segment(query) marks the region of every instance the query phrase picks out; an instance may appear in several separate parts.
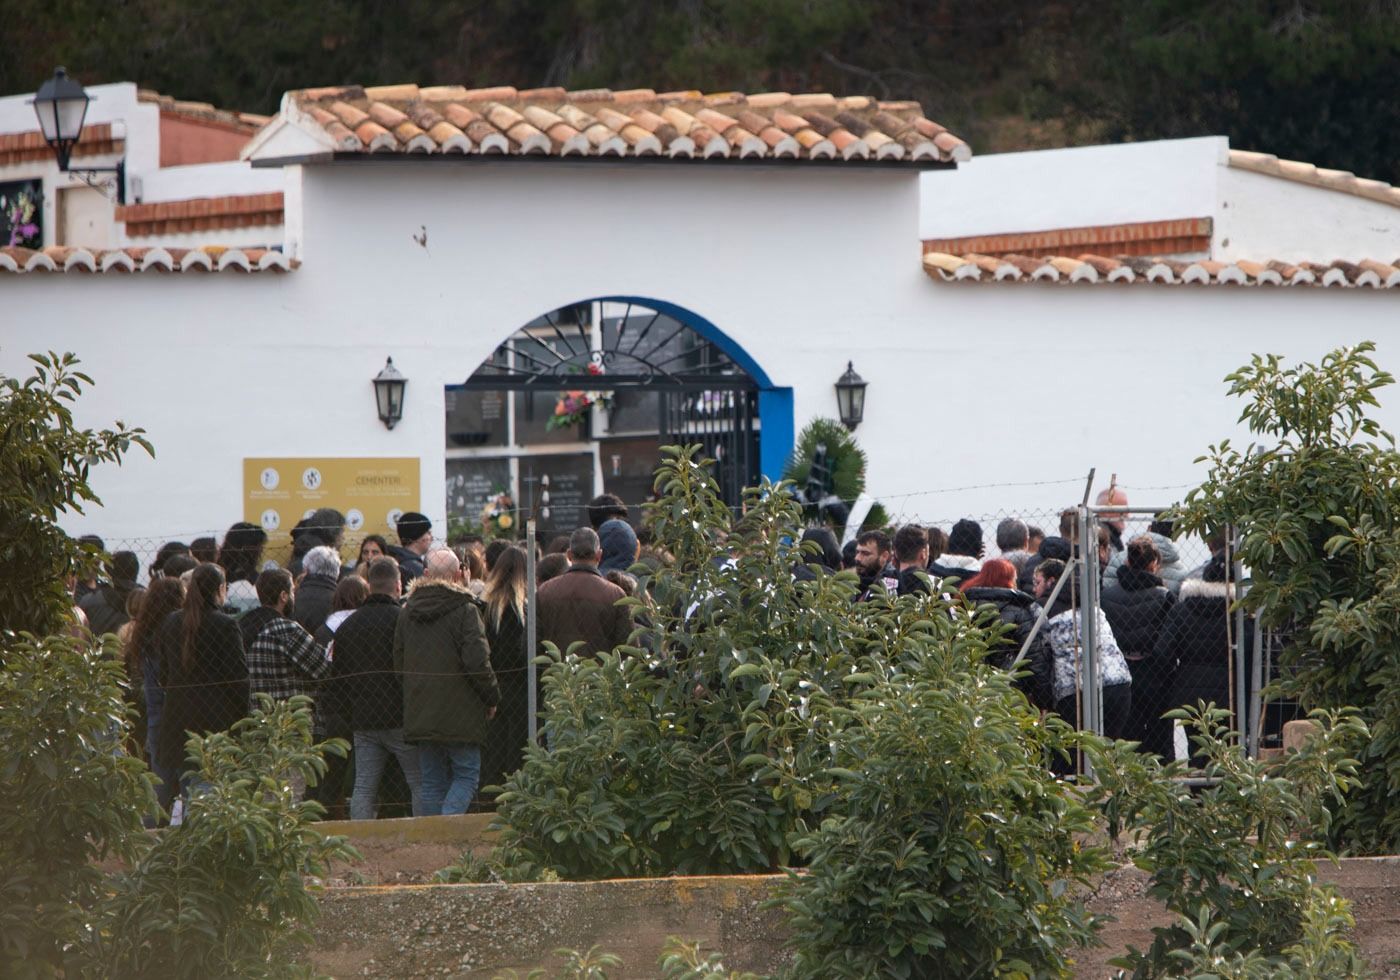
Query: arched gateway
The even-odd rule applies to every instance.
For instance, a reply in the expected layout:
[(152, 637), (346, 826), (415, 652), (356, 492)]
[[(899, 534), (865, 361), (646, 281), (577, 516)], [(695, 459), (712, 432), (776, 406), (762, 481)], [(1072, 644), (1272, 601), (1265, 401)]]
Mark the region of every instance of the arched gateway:
[[(480, 523), (483, 512), (502, 494), (509, 494), (522, 514), (534, 516), (542, 530), (565, 531), (584, 522), (583, 504), (596, 493), (611, 492), (633, 506), (647, 499), (661, 445), (698, 442), (716, 462), (716, 477), (727, 503), (738, 504), (744, 487), (755, 484), (791, 446), (791, 403), (736, 343), (702, 318), (670, 304), (634, 297), (604, 297), (554, 309), (517, 330), (462, 384), (447, 388), (447, 514), (465, 527)], [(765, 444), (763, 425), (774, 414), (774, 432)]]

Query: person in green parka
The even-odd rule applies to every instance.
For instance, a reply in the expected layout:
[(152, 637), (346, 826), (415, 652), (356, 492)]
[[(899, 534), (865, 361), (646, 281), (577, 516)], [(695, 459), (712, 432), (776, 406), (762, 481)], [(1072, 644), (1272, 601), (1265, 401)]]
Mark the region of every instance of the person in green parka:
[(403, 679), (405, 741), (418, 744), (421, 770), (421, 802), (424, 815), (465, 813), (476, 795), (481, 773), (481, 748), (487, 737), (488, 724), (501, 698), (482, 623), (481, 604), (467, 591), (465, 570), (454, 552), (442, 550), (428, 554), (424, 575), (411, 588), (394, 635), (394, 664)]

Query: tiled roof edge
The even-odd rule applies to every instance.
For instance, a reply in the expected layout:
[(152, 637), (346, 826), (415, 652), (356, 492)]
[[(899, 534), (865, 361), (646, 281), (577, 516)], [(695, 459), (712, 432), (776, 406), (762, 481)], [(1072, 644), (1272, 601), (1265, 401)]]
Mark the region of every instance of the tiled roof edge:
[(1356, 177), (1352, 172), (1319, 168), (1310, 163), (1280, 159), (1272, 154), (1232, 149), (1229, 153), (1229, 167), (1349, 194), (1400, 208), (1400, 189), (1382, 181)]
[(86, 249), (77, 247), (51, 246), (38, 250), (10, 247), (0, 248), (0, 273), (77, 272), (108, 273), (157, 271), (178, 272), (238, 270), (248, 272), (286, 272), (298, 268), (300, 263), (275, 250), (208, 245), (197, 248), (176, 248), (136, 247), (120, 249)]
[(1069, 227), (1026, 232), (1005, 232), (923, 240), (923, 251), (957, 254), (1052, 256), (1071, 251), (1092, 252), (1106, 246), (1116, 254), (1175, 254), (1209, 250), (1214, 220), (1207, 216), (1116, 224)]
[(132, 236), (199, 231), (214, 229), (281, 225), (284, 220), (284, 196), (282, 192), (221, 196), (117, 206), (113, 219), (127, 225), (127, 233)]
[(1289, 263), (1276, 260), (1219, 262), (1206, 260), (1184, 261), (1161, 257), (1121, 256), (1114, 258), (1087, 253), (1076, 256), (1032, 257), (1010, 254), (998, 257), (974, 253), (958, 254), (927, 252), (921, 259), (925, 273), (934, 281), (1013, 282), (1041, 281), (1066, 284), (1095, 284), (1118, 283), (1135, 284), (1239, 286), (1308, 286), (1400, 289), (1400, 258), (1390, 262), (1368, 259), (1355, 263), (1339, 260), (1328, 263)]
[(235, 128), (250, 135), (273, 118), (265, 115), (221, 109), (208, 103), (180, 100), (148, 89), (139, 89), (137, 95), (138, 102), (156, 105), (163, 112), (203, 122), (210, 122)]
[(522, 90), (507, 86), (481, 89), (407, 84), (370, 87), (351, 85), (291, 91), (283, 97), (282, 118), (315, 134), (337, 153), (422, 155), (441, 154), (560, 157), (673, 157), (742, 159), (954, 163), (971, 159), (971, 148), (962, 140), (925, 116), (917, 102), (880, 101), (867, 96), (839, 97), (829, 94), (656, 92), (650, 89), (565, 91), (561, 88)]

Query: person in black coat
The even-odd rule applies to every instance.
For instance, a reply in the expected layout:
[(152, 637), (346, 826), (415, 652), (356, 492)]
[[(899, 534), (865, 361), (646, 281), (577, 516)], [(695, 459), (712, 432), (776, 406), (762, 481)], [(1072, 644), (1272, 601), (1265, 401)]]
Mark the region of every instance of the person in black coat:
[(381, 781), (391, 755), (397, 760), (410, 793), (413, 816), (421, 816), (421, 774), (418, 749), (404, 740), (402, 678), (393, 665), (393, 639), (400, 617), (401, 573), (396, 561), (389, 557), (373, 558), (364, 574), (371, 593), (359, 607), (334, 630), (332, 667), (326, 693), (348, 723), (353, 738), (355, 775), (350, 804), (350, 819), (367, 820), (375, 816)]
[(1173, 680), (1173, 663), (1155, 657), (1156, 643), (1176, 597), (1159, 576), (1161, 557), (1157, 544), (1145, 534), (1128, 542), (1125, 563), (1119, 567), (1116, 580), (1104, 589), (1099, 602), (1131, 671), (1133, 688), (1133, 710), (1129, 722), (1129, 738), (1141, 742), (1141, 749), (1169, 760), (1173, 754), (1171, 722), (1160, 718), (1167, 709), (1167, 696)]
[(297, 583), (292, 618), (314, 636), (323, 625), (333, 609), (334, 598), (339, 579), (341, 564), (338, 552), (333, 548), (323, 545), (310, 550), (303, 559), (304, 577)]
[[(1012, 631), (1003, 636), (1001, 643), (987, 655), (987, 662), (1002, 669), (1010, 669), (1030, 634), (1040, 614), (1040, 608), (1034, 597), (1014, 587), (1016, 573), (1014, 565), (1001, 558), (986, 561), (980, 572), (962, 584), (963, 596), (974, 605), (989, 603), (996, 607), (1002, 622), (1012, 627)], [(1017, 679), (1016, 684), (1033, 704), (1045, 710), (1053, 710), (1053, 656), (1042, 627), (1026, 652), (1022, 670), (1029, 670), (1029, 676)]]
[[(483, 787), (500, 785), (522, 765), (524, 750), (529, 740), (528, 715), (528, 666), (524, 617), (527, 581), (527, 555), (519, 546), (513, 546), (500, 553), (486, 581), (484, 624), (488, 643), (501, 694), (500, 708), (492, 722), (483, 750), (481, 783)], [(542, 697), (537, 697), (537, 705), (542, 705)]]
[[(1233, 625), (1230, 608), (1234, 595), (1233, 585), (1227, 581), (1227, 568), (1222, 558), (1216, 558), (1206, 566), (1202, 578), (1183, 581), (1176, 603), (1167, 616), (1154, 647), (1153, 658), (1162, 662), (1175, 662), (1175, 670), (1167, 697), (1167, 709), (1186, 705), (1195, 706), (1198, 701), (1212, 702), (1219, 708), (1231, 708), (1231, 673)], [(1199, 766), (1203, 760), (1193, 755), (1192, 766)], [(1241, 730), (1236, 719), (1231, 728)]]
[(219, 611), (226, 600), (226, 585), (222, 568), (209, 562), (194, 568), (183, 609), (170, 615), (162, 626), (157, 637), (158, 683), (165, 693), (163, 714), (156, 749), (158, 763), (163, 770), (179, 774), (184, 783), (194, 766), (186, 759), (185, 744), (190, 732), (202, 734), (226, 731), (249, 713), (249, 679), (241, 636), (236, 620)]

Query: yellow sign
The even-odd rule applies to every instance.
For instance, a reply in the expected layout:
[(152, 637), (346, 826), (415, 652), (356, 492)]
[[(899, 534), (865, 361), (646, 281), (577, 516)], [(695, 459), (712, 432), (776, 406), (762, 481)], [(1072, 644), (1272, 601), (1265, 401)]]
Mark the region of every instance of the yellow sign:
[(353, 561), (360, 541), (368, 534), (383, 534), (391, 544), (397, 544), (396, 521), (403, 512), (420, 510), (420, 462), (418, 458), (245, 458), (243, 467), (244, 519), (262, 527), (269, 535), (269, 552), (284, 552), (290, 543), (290, 531), (299, 521), (318, 508), (333, 507), (345, 515), (347, 523), (345, 559)]

